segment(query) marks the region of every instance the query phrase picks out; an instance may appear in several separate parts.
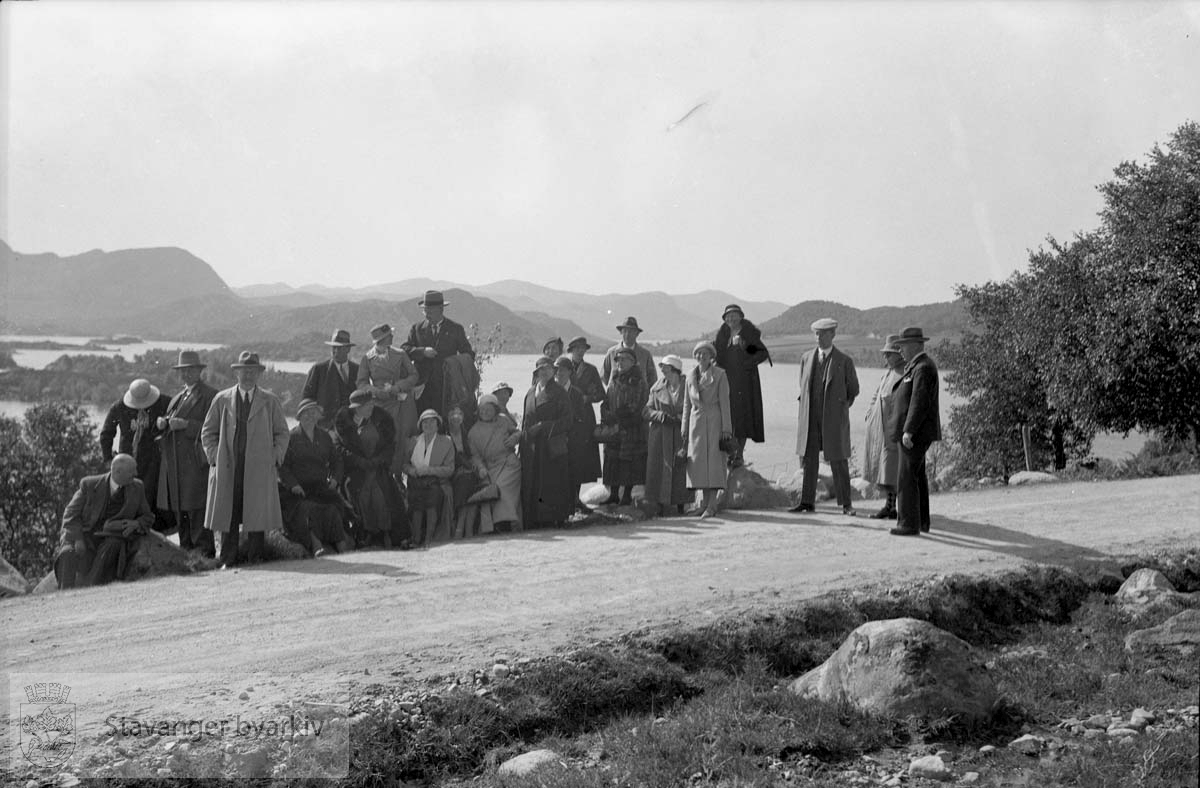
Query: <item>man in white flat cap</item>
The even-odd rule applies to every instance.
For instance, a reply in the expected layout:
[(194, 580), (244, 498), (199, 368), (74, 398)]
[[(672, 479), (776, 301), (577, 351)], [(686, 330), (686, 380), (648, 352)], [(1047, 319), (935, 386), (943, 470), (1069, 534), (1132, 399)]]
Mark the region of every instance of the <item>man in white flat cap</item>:
[(831, 468), (837, 502), (845, 515), (856, 516), (852, 504), (848, 461), (852, 452), (848, 410), (861, 390), (852, 359), (832, 345), (838, 324), (833, 318), (822, 318), (812, 323), (811, 327), (817, 341), (817, 347), (805, 354), (801, 361), (797, 445), (797, 453), (802, 462), (803, 478), (800, 502), (791, 512), (815, 512), (815, 497), (820, 453), (824, 455)]

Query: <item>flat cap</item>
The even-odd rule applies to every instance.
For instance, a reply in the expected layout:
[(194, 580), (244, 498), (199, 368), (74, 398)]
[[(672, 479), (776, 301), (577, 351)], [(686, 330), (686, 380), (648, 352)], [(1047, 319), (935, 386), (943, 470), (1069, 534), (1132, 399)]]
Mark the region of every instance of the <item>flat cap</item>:
[(836, 329), (838, 326), (838, 322), (832, 318), (822, 318), (815, 321), (811, 325), (811, 331)]

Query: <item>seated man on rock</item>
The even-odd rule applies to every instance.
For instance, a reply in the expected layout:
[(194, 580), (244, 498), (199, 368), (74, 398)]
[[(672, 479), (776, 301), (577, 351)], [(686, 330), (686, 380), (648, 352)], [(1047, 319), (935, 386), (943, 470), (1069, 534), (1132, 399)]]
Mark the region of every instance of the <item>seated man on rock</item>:
[(298, 425), (291, 430), (285, 458), (278, 471), (281, 507), (285, 533), (289, 539), (311, 550), (315, 558), (330, 549), (346, 553), (354, 548), (353, 540), (347, 537), (344, 526), (344, 504), (338, 490), (343, 474), (343, 463), (328, 432), (317, 425), (323, 418), (323, 409), (314, 399), (303, 399), (298, 406)]
[(130, 454), (118, 454), (112, 460), (109, 473), (83, 478), (64, 512), (60, 544), (54, 557), (54, 573), (60, 589), (106, 584), (115, 579), (123, 579), (137, 539), (148, 531), (154, 522), (154, 516), (147, 501), (142, 481), (136, 478), (137, 462)]

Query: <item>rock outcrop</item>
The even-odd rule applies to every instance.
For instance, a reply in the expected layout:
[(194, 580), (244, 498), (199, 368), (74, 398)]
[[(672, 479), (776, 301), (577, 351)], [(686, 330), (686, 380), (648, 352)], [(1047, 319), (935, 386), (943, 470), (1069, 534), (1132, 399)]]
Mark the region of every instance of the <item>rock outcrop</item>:
[(1133, 631), (1125, 639), (1125, 649), (1130, 652), (1151, 653), (1156, 651), (1177, 650), (1188, 656), (1200, 649), (1200, 610), (1190, 609), (1176, 614), (1157, 626)]
[(792, 506), (791, 496), (784, 490), (777, 487), (762, 476), (748, 467), (744, 466), (732, 470), (729, 475), (723, 506), (729, 509), (763, 509), (784, 508)]
[(1040, 484), (1057, 482), (1058, 478), (1054, 474), (1036, 471), (1021, 471), (1010, 476), (1008, 480), (1008, 486), (1014, 486)]
[(27, 594), (30, 590), (30, 584), (19, 571), (0, 556), (0, 597), (19, 596)]
[(557, 752), (547, 749), (537, 749), (509, 759), (498, 767), (498, 774), (503, 777), (520, 777), (525, 776), (546, 765), (557, 762), (561, 757)]
[(855, 630), (826, 662), (793, 682), (789, 688), (794, 693), (831, 702), (846, 701), (871, 713), (928, 718), (955, 716), (962, 720), (981, 721), (990, 717), (998, 697), (994, 684), (970, 644), (926, 622), (910, 618), (867, 622)]

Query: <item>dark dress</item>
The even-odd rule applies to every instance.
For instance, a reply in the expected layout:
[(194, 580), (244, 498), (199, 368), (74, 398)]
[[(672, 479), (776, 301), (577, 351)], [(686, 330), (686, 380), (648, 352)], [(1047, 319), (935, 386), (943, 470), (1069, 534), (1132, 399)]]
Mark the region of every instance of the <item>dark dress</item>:
[(572, 414), (572, 424), (569, 441), (569, 457), (568, 461), (571, 483), (576, 491), (581, 484), (593, 482), (600, 477), (602, 470), (598, 445), (595, 441), (593, 435), (596, 425), (595, 411), (582, 392), (572, 383), (571, 388), (566, 391), (570, 401)]
[(378, 535), (389, 533), (393, 539), (408, 540), (408, 522), (400, 491), (390, 471), (395, 449), (395, 428), (391, 416), (379, 407), (375, 407), (370, 418), (360, 425), (356, 424), (350, 408), (341, 408), (335, 417), (335, 443), (344, 465), (346, 475), (345, 486), (358, 524), (367, 534)]
[[(110, 463), (114, 454), (112, 446), (114, 438), (119, 430), (120, 436), (117, 453), (131, 454), (136, 462), (136, 477), (143, 482), (147, 500), (153, 508), (157, 503), (161, 461), (159, 444), (157, 440), (162, 433), (157, 426), (157, 419), (166, 413), (172, 398), (161, 393), (156, 401), (141, 411), (128, 407), (122, 400), (118, 400), (111, 406), (100, 432), (101, 449), (105, 464)], [(163, 530), (166, 524), (156, 517), (155, 529)], [(139, 413), (145, 414), (139, 420)]]
[(520, 455), (522, 470), (522, 517), (527, 528), (562, 523), (573, 513), (577, 489), (571, 486), (568, 462), (569, 438), (572, 425), (572, 410), (568, 393), (554, 382), (550, 380), (539, 393), (536, 386), (530, 389), (525, 398)]
[[(344, 505), (338, 492), (329, 486), (329, 480), (340, 483), (343, 473), (343, 461), (327, 431), (317, 427), (310, 439), (299, 425), (291, 430), (285, 459), (279, 469), (281, 510), (285, 534), (293, 541), (309, 549), (313, 535), (323, 544), (333, 546), (345, 539), (343, 510)], [(303, 496), (295, 494), (292, 490), (298, 486), (305, 492)]]
[(678, 457), (678, 452), (686, 447), (683, 438), (682, 421), (686, 383), (682, 378), (675, 392), (671, 393), (665, 378), (659, 380), (651, 390), (643, 414), (648, 423), (648, 443), (645, 494), (646, 503), (673, 505), (690, 503), (694, 497), (688, 490), (686, 480), (686, 453), (682, 459)]
[(648, 398), (648, 388), (640, 367), (635, 365), (624, 373), (614, 372), (604, 401), (601, 405), (601, 421), (605, 424), (615, 424), (620, 429), (617, 438), (605, 445), (603, 472), (603, 483), (611, 488), (615, 485), (636, 485), (645, 483), (647, 455), (647, 426), (643, 416), (643, 410)]
[(742, 340), (739, 346), (732, 343), (732, 333), (728, 325), (722, 324), (714, 341), (716, 352), (715, 363), (725, 371), (728, 381), (730, 393), (730, 408), (734, 437), (740, 440), (748, 439), (760, 444), (765, 440), (762, 392), (758, 365), (770, 359), (769, 351), (762, 342), (760, 330), (749, 321), (743, 319), (739, 331)]

